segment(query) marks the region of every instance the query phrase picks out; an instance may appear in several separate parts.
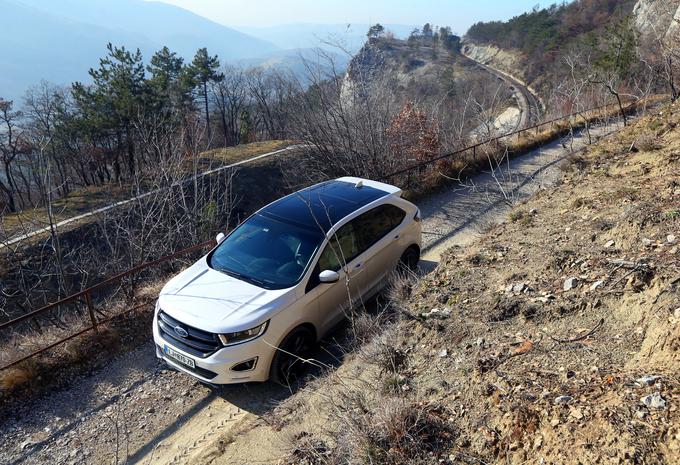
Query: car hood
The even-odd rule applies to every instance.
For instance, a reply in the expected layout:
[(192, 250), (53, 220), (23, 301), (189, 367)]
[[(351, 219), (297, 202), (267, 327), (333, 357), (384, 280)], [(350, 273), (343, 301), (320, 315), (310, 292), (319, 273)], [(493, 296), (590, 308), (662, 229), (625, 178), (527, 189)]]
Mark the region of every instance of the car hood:
[(208, 331), (218, 333), (234, 332), (252, 328), (268, 320), (274, 314), (287, 306), (294, 301), (294, 289), (274, 290), (267, 290), (210, 268), (205, 257), (169, 281), (162, 290), (159, 297), (159, 305), (162, 310), (178, 320), (191, 326)]

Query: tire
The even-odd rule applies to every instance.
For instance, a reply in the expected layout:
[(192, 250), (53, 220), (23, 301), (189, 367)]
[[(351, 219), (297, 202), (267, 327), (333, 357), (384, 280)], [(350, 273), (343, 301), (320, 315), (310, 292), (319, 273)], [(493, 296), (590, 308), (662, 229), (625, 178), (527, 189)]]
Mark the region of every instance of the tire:
[(418, 249), (412, 246), (405, 250), (401, 257), (399, 261), (399, 271), (404, 272), (416, 272), (418, 269), (418, 263), (420, 259), (420, 255)]
[(304, 376), (309, 366), (302, 359), (308, 359), (311, 355), (315, 340), (313, 332), (307, 327), (301, 326), (290, 332), (282, 342), (276, 352), (271, 364), (270, 373), (270, 379), (275, 382), (284, 386), (291, 386), (297, 384)]

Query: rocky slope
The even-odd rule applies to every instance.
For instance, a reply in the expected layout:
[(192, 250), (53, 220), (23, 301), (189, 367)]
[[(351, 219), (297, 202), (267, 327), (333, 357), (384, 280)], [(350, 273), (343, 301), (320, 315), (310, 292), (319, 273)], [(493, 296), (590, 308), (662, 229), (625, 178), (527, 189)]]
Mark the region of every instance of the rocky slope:
[(639, 0), (633, 9), (633, 13), (635, 25), (640, 34), (643, 41), (649, 40), (656, 41), (661, 39), (668, 40), (672, 40), (680, 31), (680, 0)]

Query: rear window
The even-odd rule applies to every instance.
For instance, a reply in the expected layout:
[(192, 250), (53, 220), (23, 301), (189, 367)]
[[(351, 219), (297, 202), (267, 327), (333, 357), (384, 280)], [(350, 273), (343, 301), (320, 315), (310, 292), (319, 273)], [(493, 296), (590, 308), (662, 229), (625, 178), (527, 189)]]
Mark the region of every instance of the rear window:
[(361, 215), (351, 222), (354, 223), (361, 245), (361, 250), (365, 251), (398, 226), (403, 220), (406, 214), (401, 208), (386, 203)]

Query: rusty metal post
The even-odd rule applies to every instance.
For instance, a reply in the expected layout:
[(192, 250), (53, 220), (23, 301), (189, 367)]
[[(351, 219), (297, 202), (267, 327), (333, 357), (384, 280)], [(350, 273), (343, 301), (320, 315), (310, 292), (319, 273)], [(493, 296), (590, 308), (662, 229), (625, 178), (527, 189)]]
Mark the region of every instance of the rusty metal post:
[(97, 323), (92, 302), (91, 294), (90, 292), (86, 292), (85, 294), (85, 298), (88, 310), (89, 315), (91, 320), (93, 330), (97, 333), (98, 333)]

